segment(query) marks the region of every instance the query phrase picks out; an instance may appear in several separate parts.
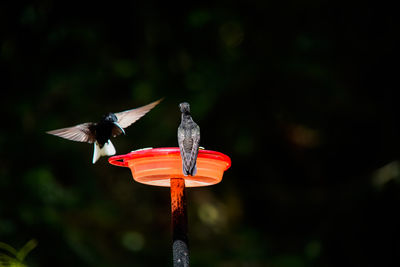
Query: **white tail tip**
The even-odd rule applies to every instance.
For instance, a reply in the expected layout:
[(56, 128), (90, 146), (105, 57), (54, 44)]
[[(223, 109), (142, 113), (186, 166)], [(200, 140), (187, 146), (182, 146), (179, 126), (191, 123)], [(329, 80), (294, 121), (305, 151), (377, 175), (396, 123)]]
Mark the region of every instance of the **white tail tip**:
[(108, 156), (115, 155), (116, 151), (114, 146), (113, 145), (109, 139), (108, 142), (104, 144), (104, 145), (101, 149), (97, 142), (94, 143), (94, 151), (92, 163), (94, 164), (101, 156)]

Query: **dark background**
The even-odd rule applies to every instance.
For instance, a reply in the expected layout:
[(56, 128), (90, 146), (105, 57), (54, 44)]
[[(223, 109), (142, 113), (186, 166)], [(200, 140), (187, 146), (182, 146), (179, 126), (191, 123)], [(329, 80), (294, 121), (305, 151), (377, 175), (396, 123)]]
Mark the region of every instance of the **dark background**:
[(201, 146), (230, 155), (233, 163), (220, 184), (210, 187), (187, 189), (191, 266), (399, 266), (400, 142), (398, 83), (398, 62), (395, 58), (398, 29), (395, 25), (396, 9), (381, 2), (370, 3), (314, 1), (249, 1), (245, 4), (217, 0), (213, 4), (137, 2), (129, 4), (94, 3), (90, 4), (41, 0), (28, 3), (17, 1), (0, 4), (1, 123), (0, 144), (0, 240), (18, 249), (33, 237), (39, 244), (27, 257), (25, 263), (31, 266), (172, 266), (169, 189), (146, 186), (134, 182), (128, 169), (110, 166), (105, 157), (91, 165), (93, 145), (72, 142), (45, 134), (46, 131), (100, 119), (101, 114), (135, 108), (165, 96), (162, 103), (127, 130), (127, 135), (112, 140), (119, 155), (143, 147), (162, 147), (177, 146), (176, 131), (180, 121), (179, 103), (186, 100), (191, 104), (193, 117), (202, 129)]

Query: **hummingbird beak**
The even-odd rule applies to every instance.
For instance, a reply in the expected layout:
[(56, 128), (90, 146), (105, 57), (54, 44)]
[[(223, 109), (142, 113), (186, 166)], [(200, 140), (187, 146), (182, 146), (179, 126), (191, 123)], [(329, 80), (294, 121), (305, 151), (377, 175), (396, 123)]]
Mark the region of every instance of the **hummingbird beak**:
[(115, 126), (116, 126), (121, 130), (124, 135), (126, 135), (125, 131), (124, 130), (117, 122), (113, 122)]

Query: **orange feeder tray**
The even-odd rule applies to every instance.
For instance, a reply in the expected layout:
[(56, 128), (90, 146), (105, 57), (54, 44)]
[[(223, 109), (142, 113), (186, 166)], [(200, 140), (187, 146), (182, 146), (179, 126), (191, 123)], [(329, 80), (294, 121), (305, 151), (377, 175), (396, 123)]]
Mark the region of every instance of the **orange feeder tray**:
[(212, 185), (219, 183), (222, 179), (223, 174), (231, 165), (231, 161), (229, 157), (219, 152), (200, 149), (198, 153), (197, 164), (197, 174), (194, 176), (184, 176), (182, 170), (182, 161), (179, 148), (175, 147), (170, 147), (166, 148), (159, 148), (138, 150), (124, 155), (119, 155), (109, 158), (109, 163), (118, 166), (129, 167), (132, 173), (134, 180), (140, 183), (156, 186), (170, 187), (170, 178), (181, 178), (185, 179), (185, 187), (196, 187)]
[(142, 149), (123, 155), (119, 155), (109, 158), (109, 163), (118, 166), (130, 168), (134, 180), (140, 183), (156, 186), (171, 187), (171, 209), (172, 221), (173, 243), (173, 266), (189, 266), (189, 256), (187, 232), (186, 196), (185, 187), (196, 187), (212, 185), (219, 183), (222, 179), (223, 174), (231, 165), (231, 161), (229, 157), (219, 152), (208, 150), (199, 149), (197, 160), (197, 172), (195, 176), (184, 176), (182, 169), (182, 161), (179, 148), (175, 147), (167, 148)]

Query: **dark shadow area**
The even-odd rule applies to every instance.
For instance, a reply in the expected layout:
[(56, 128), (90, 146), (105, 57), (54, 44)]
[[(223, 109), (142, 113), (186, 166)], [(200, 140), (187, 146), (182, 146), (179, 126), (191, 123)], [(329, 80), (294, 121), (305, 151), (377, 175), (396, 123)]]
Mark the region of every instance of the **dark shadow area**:
[(45, 0), (22, 3), (17, 1), (0, 3), (0, 52), (2, 124), (0, 134), (0, 241), (18, 249), (34, 238), (39, 243), (23, 261), (29, 266), (172, 266), (170, 202), (169, 188), (151, 187), (134, 182), (128, 169), (111, 166), (104, 157), (92, 165), (93, 145), (69, 141), (45, 134), (50, 130), (98, 120), (107, 112), (117, 112), (144, 105), (163, 97), (164, 101), (125, 131), (127, 135), (111, 139), (119, 155), (139, 148), (177, 146), (177, 131), (180, 121), (179, 103), (185, 101), (191, 104), (192, 116), (201, 128), (201, 146), (230, 155), (233, 164), (219, 185), (187, 189), (190, 254), (191, 266), (399, 266), (400, 244), (398, 210), (400, 202), (400, 137), (398, 69), (394, 55), (398, 52), (395, 8), (382, 3), (364, 3), (315, 1), (289, 2), (251, 1), (245, 4), (217, 1), (210, 5), (189, 3), (178, 7), (169, 2), (162, 4), (150, 1), (127, 4), (73, 3)]

